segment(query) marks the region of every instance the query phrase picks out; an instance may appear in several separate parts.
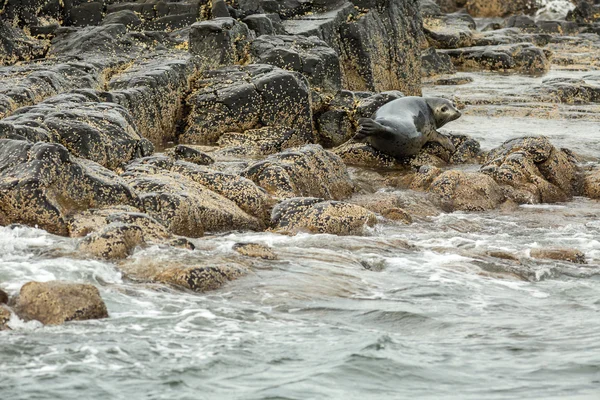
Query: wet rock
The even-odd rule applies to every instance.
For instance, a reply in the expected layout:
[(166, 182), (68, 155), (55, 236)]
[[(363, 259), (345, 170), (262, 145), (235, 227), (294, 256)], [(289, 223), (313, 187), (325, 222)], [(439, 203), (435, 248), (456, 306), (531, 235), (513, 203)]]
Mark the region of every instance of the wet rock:
[(54, 64), (46, 63), (30, 64), (8, 68), (0, 70), (0, 118), (6, 117), (18, 108), (33, 105), (57, 94), (79, 88), (91, 88), (99, 85), (101, 69), (91, 64), (82, 62), (74, 62)]
[(544, 137), (531, 137), (509, 140), (501, 146), (487, 153), (481, 171), (490, 176), (501, 185), (507, 197), (519, 204), (528, 203), (549, 203), (566, 201), (582, 191), (582, 177), (574, 159), (566, 152), (556, 148)]
[(567, 21), (574, 21), (581, 24), (587, 24), (595, 22), (600, 20), (600, 6), (597, 2), (593, 2), (588, 0), (579, 0), (576, 6), (573, 10), (569, 11), (566, 17)]
[(227, 132), (221, 135), (217, 143), (221, 148), (218, 153), (228, 155), (261, 156), (274, 154), (280, 152), (297, 144), (296, 131), (285, 127), (265, 127), (257, 129), (251, 129), (241, 133), (237, 132)]
[(432, 0), (420, 0), (419, 5), (421, 13), (424, 17), (441, 15), (442, 13), (440, 6), (434, 1)]
[(543, 50), (531, 44), (526, 43), (524, 44), (468, 47), (459, 49), (441, 50), (442, 53), (450, 56), (455, 66), (464, 69), (480, 69), (496, 71), (509, 71), (513, 70), (524, 73), (531, 74), (540, 74), (545, 73), (550, 69), (550, 64)]
[(20, 61), (29, 61), (43, 56), (47, 49), (47, 45), (26, 35), (23, 31), (14, 27), (4, 20), (0, 20), (0, 65), (10, 65)]
[(535, 248), (530, 250), (530, 257), (538, 259), (546, 259), (562, 261), (566, 261), (574, 263), (582, 264), (586, 264), (586, 258), (584, 253), (576, 249), (566, 248)]
[(249, 29), (254, 31), (257, 37), (263, 35), (267, 35), (284, 34), (285, 32), (280, 18), (278, 14), (254, 14), (250, 15), (243, 19), (243, 22), (247, 25)]
[(473, 32), (476, 26), (474, 21), (470, 16), (463, 14), (453, 14), (449, 15), (441, 15), (424, 19), (424, 32), (428, 42), (433, 47), (439, 49), (454, 49), (464, 47), (472, 46), (473, 42)]
[(429, 48), (423, 52), (421, 57), (422, 65), (422, 76), (429, 77), (444, 74), (454, 74), (456, 71), (451, 59), (448, 55), (442, 53), (438, 53), (434, 48)]
[(204, 292), (218, 289), (230, 281), (234, 280), (246, 274), (247, 270), (245, 267), (230, 260), (223, 260), (213, 257), (208, 261), (197, 261), (194, 259), (177, 261), (169, 260), (151, 260), (143, 258), (138, 260), (127, 260), (119, 266), (129, 278), (140, 281), (166, 284), (198, 292)]
[(172, 170), (185, 176), (197, 183), (226, 198), (232, 201), (242, 210), (250, 215), (262, 220), (266, 220), (270, 207), (271, 201), (265, 190), (258, 186), (251, 180), (239, 175), (202, 168), (185, 162), (178, 161), (174, 163)]
[(466, 76), (458, 76), (460, 77), (439, 78), (432, 81), (430, 82), (434, 85), (439, 86), (447, 86), (462, 85), (466, 84), (471, 83), (473, 82), (473, 78)]
[(141, 229), (142, 233), (143, 239), (149, 242), (159, 243), (171, 238), (172, 236), (166, 228), (153, 218), (137, 209), (133, 207), (119, 206), (107, 208), (88, 210), (74, 216), (69, 223), (69, 235), (72, 237), (83, 237), (91, 233), (101, 231), (111, 224), (136, 226)]
[(42, 143), (34, 144), (20, 140), (0, 139), (0, 225), (7, 225), (11, 223), (21, 223), (31, 226), (37, 226), (52, 233), (63, 235), (68, 234), (68, 222), (71, 216), (84, 210), (114, 205), (125, 205), (138, 206), (140, 201), (137, 195), (126, 182), (110, 171), (93, 162), (72, 157), (64, 147), (58, 144)]
[(170, 151), (166, 152), (167, 154), (172, 155), (175, 159), (189, 162), (200, 165), (209, 165), (214, 163), (214, 159), (206, 153), (192, 146), (182, 145), (177, 145)]
[(542, 85), (533, 89), (532, 94), (540, 99), (545, 96), (549, 96), (551, 101), (570, 104), (576, 104), (593, 102), (600, 103), (600, 84), (589, 83), (584, 79), (580, 79), (559, 77), (557, 78), (550, 78), (542, 80)]
[(392, 157), (378, 151), (366, 143), (348, 142), (334, 149), (333, 152), (339, 156), (346, 164), (365, 167), (378, 168), (389, 168), (396, 165), (396, 160)]
[(247, 57), (246, 51), (247, 40), (249, 36), (249, 31), (246, 25), (232, 18), (223, 17), (207, 21), (196, 22), (190, 27), (189, 42), (189, 49), (190, 53), (200, 58), (203, 68), (210, 69), (215, 69), (219, 67), (231, 65), (239, 63)]
[(351, 202), (383, 216), (388, 219), (402, 222), (406, 224), (411, 224), (413, 220), (412, 216), (402, 208), (403, 203), (402, 203), (401, 198), (390, 192), (380, 191), (372, 194), (362, 195), (353, 197)]
[(278, 204), (273, 210), (270, 220), (275, 231), (294, 234), (299, 232), (324, 233), (339, 235), (358, 235), (363, 234), (366, 226), (373, 226), (376, 222), (375, 214), (362, 207), (353, 204), (335, 201), (325, 201), (324, 199), (307, 197), (299, 197), (286, 200)]
[(0, 331), (10, 329), (8, 325), (9, 319), (10, 321), (11, 314), (10, 310), (5, 306), (1, 304), (0, 305)]
[(302, 73), (307, 79), (312, 89), (327, 94), (335, 95), (341, 88), (341, 75), (340, 64), (337, 53), (323, 41), (316, 37), (308, 37), (283, 35), (275, 36), (263, 35), (253, 41), (250, 46), (250, 52), (255, 63), (268, 64), (284, 69)]
[(411, 189), (418, 190), (427, 190), (431, 185), (436, 178), (442, 174), (442, 169), (434, 166), (428, 165), (424, 165), (419, 167), (417, 172), (412, 178), (410, 185)]
[(251, 257), (260, 258), (267, 260), (276, 260), (278, 257), (273, 251), (271, 247), (257, 243), (237, 243), (233, 245), (233, 250), (243, 255)]
[(9, 298), (8, 294), (4, 291), (0, 289), (0, 304), (7, 304), (9, 300)]
[(185, 94), (189, 92), (192, 81), (198, 73), (198, 61), (188, 55), (172, 55), (166, 54), (136, 61), (133, 65), (129, 66), (126, 71), (118, 74), (111, 79), (107, 85), (110, 92), (105, 94), (105, 101), (115, 102), (125, 107), (131, 114), (142, 136), (158, 144), (175, 139), (178, 134), (178, 126), (181, 122), (184, 105)]
[(242, 132), (263, 127), (284, 127), (295, 130), (296, 145), (311, 142), (313, 138), (309, 88), (304, 77), (297, 73), (283, 70), (269, 65), (256, 64), (243, 67), (227, 67), (205, 73), (196, 83), (194, 90), (187, 100), (190, 110), (185, 131), (179, 141), (185, 143), (210, 144), (215, 143), (224, 132)]
[(29, 282), (22, 287), (19, 295), (16, 300), (15, 309), (20, 318), (27, 320), (37, 320), (46, 325), (59, 325), (71, 321), (107, 318), (109, 314), (97, 288), (91, 285), (59, 281), (51, 281), (49, 282)]
[(518, 262), (520, 263), (520, 261), (519, 257), (509, 252), (498, 250), (489, 250), (484, 253), (488, 256), (496, 258)]
[(420, 27), (420, 15), (417, 2), (407, 2), (399, 0), (385, 0), (377, 2), (354, 0), (354, 4), (333, 2), (305, 15), (284, 21), (284, 27), (290, 35), (316, 36), (328, 43), (341, 57), (343, 87), (350, 90), (370, 91), (400, 90), (409, 95), (420, 94), (420, 46), (423, 38)]
[(500, 187), (494, 180), (485, 174), (451, 170), (443, 173), (436, 178), (432, 183), (429, 189), (430, 192), (438, 196), (440, 202), (444, 210), (450, 212), (459, 210), (464, 211), (484, 211), (493, 209), (499, 206), (504, 199), (504, 196)]
[[(257, 230), (261, 229), (261, 223), (255, 218), (247, 214), (232, 201), (211, 190), (182, 173), (182, 168), (176, 169), (171, 160), (165, 157), (139, 159), (128, 165), (122, 176), (140, 195), (145, 211), (168, 229), (174, 234), (191, 237), (201, 237), (205, 231), (217, 231), (237, 229), (246, 230)], [(188, 170), (198, 166), (188, 163)]]
[(117, 24), (122, 24), (131, 29), (140, 26), (142, 23), (142, 21), (136, 13), (130, 10), (121, 10), (116, 12), (108, 14), (102, 22), (102, 25)]
[(584, 181), (584, 195), (590, 198), (595, 199), (600, 199), (600, 169), (595, 169), (590, 171), (585, 174)]
[(76, 26), (94, 26), (99, 25), (102, 21), (104, 8), (103, 3), (99, 2), (89, 2), (77, 5), (71, 8), (68, 21), (71, 25)]
[(466, 5), (466, 9), (469, 14), (475, 17), (503, 17), (508, 15), (522, 13), (531, 14), (535, 12), (537, 8), (537, 4), (535, 0), (467, 0)]
[(333, 153), (325, 150), (320, 145), (308, 145), (300, 148), (294, 149), (273, 155), (260, 162), (253, 164), (243, 171), (242, 176), (246, 177), (276, 197), (285, 198), (303, 196), (312, 196), (339, 200), (347, 197), (352, 194), (354, 188), (342, 159)]
[(19, 109), (0, 122), (0, 138), (18, 138), (36, 142), (46, 142), (63, 144), (73, 155), (94, 161), (107, 168), (114, 169), (134, 158), (150, 155), (153, 149), (151, 144), (141, 137), (130, 114), (120, 105), (108, 103), (101, 103), (99, 98), (74, 93), (55, 96), (37, 105)]
[(97, 258), (107, 259), (112, 260), (125, 258), (132, 254), (136, 247), (145, 245), (143, 231), (139, 226), (114, 223), (107, 226), (99, 232), (95, 232), (85, 237), (78, 245), (78, 250)]
[(102, 58), (120, 59), (127, 59), (131, 57), (133, 52), (137, 52), (141, 51), (140, 46), (127, 36), (127, 29), (124, 25), (114, 24), (109, 25), (89, 27), (78, 29), (63, 29), (57, 31), (57, 36), (53, 39), (51, 48), (48, 53), (49, 56), (66, 56), (79, 57), (86, 56), (97, 59)]

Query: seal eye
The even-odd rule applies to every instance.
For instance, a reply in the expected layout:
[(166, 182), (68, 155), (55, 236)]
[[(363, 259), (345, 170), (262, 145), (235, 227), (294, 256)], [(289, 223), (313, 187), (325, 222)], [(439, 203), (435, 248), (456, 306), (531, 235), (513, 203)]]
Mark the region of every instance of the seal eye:
[(441, 109), (442, 112), (444, 112), (448, 111), (448, 107), (447, 106), (443, 106)]

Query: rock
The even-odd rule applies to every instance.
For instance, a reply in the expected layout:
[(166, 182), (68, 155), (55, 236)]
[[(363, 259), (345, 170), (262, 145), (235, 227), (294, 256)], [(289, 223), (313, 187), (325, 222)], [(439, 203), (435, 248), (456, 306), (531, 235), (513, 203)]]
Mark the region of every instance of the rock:
[(0, 304), (7, 304), (9, 300), (9, 298), (8, 294), (4, 291), (0, 289)]
[(456, 71), (451, 59), (447, 54), (439, 53), (433, 48), (430, 47), (422, 53), (421, 59), (422, 63), (422, 67), (421, 72), (423, 77), (430, 77), (443, 74), (454, 74)]
[[(261, 223), (255, 218), (247, 214), (232, 201), (210, 190), (190, 177), (178, 172), (171, 160), (165, 157), (139, 159), (128, 165), (122, 176), (139, 193), (146, 212), (162, 224), (174, 234), (191, 237), (201, 237), (205, 231), (217, 231), (237, 229), (246, 230), (261, 230)], [(188, 164), (188, 168), (194, 168), (195, 164)]]
[(393, 167), (397, 164), (394, 158), (378, 151), (366, 143), (347, 142), (333, 150), (346, 164), (365, 167), (378, 168), (388, 168)]
[(29, 61), (43, 56), (47, 48), (44, 43), (27, 36), (24, 32), (19, 29), (14, 27), (4, 20), (0, 20), (0, 66), (13, 64), (19, 61)]
[(550, 64), (543, 50), (535, 46), (527, 43), (512, 45), (484, 46), (471, 47), (456, 49), (440, 50), (443, 54), (450, 56), (454, 65), (463, 69), (480, 69), (496, 71), (509, 71), (513, 70), (524, 73), (531, 74), (542, 74), (547, 72), (550, 68)]
[(69, 235), (72, 237), (84, 237), (91, 233), (103, 231), (109, 226), (135, 226), (141, 230), (143, 239), (151, 243), (161, 243), (173, 237), (165, 227), (147, 214), (141, 212), (137, 209), (133, 207), (123, 207), (117, 206), (108, 208), (87, 210), (74, 216), (69, 223)]
[(341, 75), (340, 64), (337, 53), (323, 41), (316, 37), (309, 37), (282, 35), (275, 36), (263, 35), (252, 41), (250, 45), (250, 52), (254, 63), (269, 64), (284, 69), (302, 73), (307, 79), (312, 89), (325, 94), (335, 95), (341, 88)]
[(466, 5), (466, 9), (469, 14), (475, 17), (502, 17), (513, 14), (522, 13), (534, 13), (537, 8), (536, 0), (467, 0)]
[(131, 29), (139, 26), (143, 23), (136, 13), (130, 10), (121, 10), (107, 15), (102, 22), (102, 25), (117, 24), (122, 24)]
[(129, 66), (126, 71), (112, 77), (107, 86), (110, 92), (105, 94), (105, 101), (115, 102), (125, 107), (131, 114), (142, 136), (158, 144), (175, 139), (178, 135), (178, 129), (183, 117), (183, 109), (187, 106), (184, 102), (185, 96), (191, 89), (191, 83), (198, 73), (198, 61), (188, 55), (163, 55), (140, 60)]
[(59, 281), (51, 281), (49, 282), (29, 282), (22, 287), (19, 295), (16, 300), (15, 309), (20, 318), (27, 320), (37, 320), (46, 325), (59, 325), (71, 321), (107, 318), (109, 314), (97, 288), (88, 284), (81, 284)]
[(8, 325), (9, 319), (10, 321), (11, 314), (10, 310), (5, 306), (1, 304), (0, 305), (0, 331), (10, 329)]
[(232, 18), (225, 17), (206, 21), (197, 22), (192, 25), (190, 29), (189, 40), (189, 49), (190, 53), (200, 58), (203, 68), (209, 69), (215, 69), (222, 66), (227, 66), (239, 63), (247, 57), (245, 46), (246, 46), (249, 33), (248, 27), (244, 24)]
[(600, 20), (600, 6), (596, 1), (594, 5), (593, 3), (587, 0), (579, 0), (576, 6), (573, 10), (569, 11), (566, 17), (567, 21), (574, 21), (581, 24), (587, 24), (595, 22)]
[(91, 25), (94, 26), (98, 25), (102, 22), (103, 16), (103, 3), (99, 2), (87, 2), (89, 3), (84, 3), (74, 6), (70, 11), (70, 17), (68, 22), (74, 26), (87, 26)]
[(575, 195), (582, 192), (582, 177), (574, 159), (567, 153), (554, 147), (546, 137), (528, 137), (509, 140), (499, 147), (487, 153), (481, 171), (490, 176), (501, 185), (507, 197), (519, 204), (528, 203), (550, 203), (568, 201)]
[(358, 235), (363, 234), (366, 226), (373, 226), (376, 222), (376, 218), (373, 213), (357, 205), (335, 201), (325, 201), (324, 199), (308, 197), (299, 197), (286, 200), (278, 204), (273, 210), (271, 217), (272, 225), (277, 232), (296, 233), (303, 231), (314, 233), (325, 233), (337, 235)]
[(434, 1), (432, 0), (420, 0), (419, 5), (421, 13), (424, 17), (441, 15), (442, 13), (440, 6)]
[(584, 253), (576, 249), (566, 248), (535, 248), (530, 250), (530, 257), (538, 259), (548, 259), (562, 261), (566, 261), (574, 263), (582, 264), (586, 264), (586, 259)]
[(134, 158), (150, 155), (153, 150), (152, 144), (141, 137), (130, 114), (120, 105), (108, 103), (101, 103), (99, 98), (74, 93), (55, 96), (37, 105), (19, 109), (10, 116), (0, 121), (0, 138), (18, 138), (36, 142), (46, 142), (63, 144), (74, 156), (88, 159), (110, 169), (114, 169)]
[(443, 173), (434, 179), (429, 189), (430, 192), (438, 196), (443, 209), (448, 212), (457, 211), (484, 211), (493, 209), (499, 206), (504, 199), (504, 196), (500, 187), (495, 181), (485, 174), (451, 170)]
[(57, 35), (53, 40), (47, 56), (64, 56), (81, 57), (86, 56), (91, 59), (101, 59), (105, 63), (107, 58), (111, 58), (115, 60), (122, 60), (130, 58), (136, 52), (142, 51), (139, 45), (130, 38), (126, 36), (127, 32), (127, 28), (123, 25), (115, 24), (101, 26), (87, 27), (79, 29), (67, 30), (65, 29), (57, 31)]
[(352, 198), (351, 202), (383, 216), (388, 219), (402, 222), (406, 224), (410, 224), (414, 221), (409, 213), (402, 209), (402, 203), (400, 198), (392, 193), (381, 191), (371, 194), (357, 196)]
[[(390, 0), (374, 1), (354, 0), (351, 2), (333, 2), (323, 3), (320, 9), (312, 10), (304, 15), (291, 19), (280, 13), (286, 19), (283, 23), (286, 30), (290, 35), (316, 36), (328, 43), (340, 56), (343, 87), (348, 90), (371, 91), (399, 90), (409, 95), (420, 94), (420, 48), (423, 38), (420, 27), (421, 20), (417, 2), (408, 2), (401, 0)], [(303, 2), (294, 2), (303, 5), (311, 4)]]
[(3, 69), (0, 73), (0, 118), (4, 118), (20, 107), (29, 106), (42, 102), (46, 98), (65, 92), (79, 88), (91, 88), (100, 85), (102, 69), (92, 64), (83, 62), (53, 63), (44, 62), (37, 64), (30, 64)]
[(203, 292), (220, 288), (228, 282), (234, 280), (247, 273), (247, 268), (230, 260), (222, 260), (211, 257), (211, 259), (206, 261), (197, 261), (194, 259), (177, 261), (175, 260), (153, 260), (145, 259), (133, 260), (129, 259), (119, 266), (129, 278), (145, 282), (152, 282), (172, 285), (197, 292)]
[(185, 131), (180, 138), (180, 143), (214, 144), (222, 134), (228, 132), (242, 132), (263, 127), (283, 127), (295, 130), (296, 146), (313, 140), (309, 87), (304, 77), (298, 73), (287, 71), (268, 65), (257, 64), (243, 67), (227, 67), (205, 73), (196, 83), (194, 90), (187, 99), (190, 111)]
[(339, 200), (350, 196), (354, 189), (346, 168), (341, 158), (317, 145), (308, 145), (303, 147), (286, 151), (271, 156), (250, 166), (242, 172), (242, 176), (248, 178), (274, 196), (281, 198), (286, 198), (302, 196), (311, 196)]
[(549, 101), (571, 104), (577, 104), (593, 102), (600, 103), (600, 84), (587, 83), (585, 79), (581, 79), (557, 77), (558, 78), (548, 78), (543, 80), (541, 85), (532, 90), (532, 94), (538, 98), (549, 97)]
[(143, 231), (139, 226), (113, 223), (103, 229), (84, 238), (78, 245), (78, 250), (98, 258), (111, 259), (122, 259), (132, 254), (136, 247), (146, 245), (143, 235)]
[(586, 173), (584, 180), (584, 195), (590, 198), (595, 199), (600, 199), (600, 169), (596, 169)]
[(251, 180), (241, 176), (200, 167), (184, 162), (179, 161), (174, 163), (172, 170), (183, 175), (197, 183), (226, 198), (232, 201), (242, 210), (252, 216), (257, 218), (262, 221), (266, 221), (268, 217), (271, 201), (265, 190), (258, 186)]
[(271, 248), (271, 247), (257, 243), (237, 243), (233, 245), (233, 250), (243, 255), (251, 257), (260, 258), (267, 260), (275, 260), (278, 258)]
[(214, 163), (214, 159), (206, 153), (192, 146), (182, 145), (176, 145), (171, 151), (167, 151), (166, 154), (172, 155), (175, 159), (189, 162), (200, 165), (209, 165)]
[(31, 226), (37, 226), (50, 232), (61, 235), (68, 235), (68, 222), (71, 216), (84, 210), (115, 205), (125, 205), (138, 206), (141, 201), (126, 182), (110, 171), (93, 162), (72, 157), (64, 147), (58, 144), (42, 143), (34, 144), (20, 140), (0, 139), (0, 225), (7, 225), (11, 223), (21, 223)]
[(468, 47), (473, 45), (474, 36), (473, 32), (476, 27), (474, 20), (466, 14), (452, 14), (450, 15), (445, 15), (431, 16), (424, 19), (424, 32), (428, 42), (433, 47), (439, 49), (454, 49), (464, 47)]
[(244, 133), (234, 132), (227, 132), (221, 135), (217, 143), (221, 148), (217, 153), (234, 155), (255, 156), (264, 156), (274, 154), (295, 146), (297, 143), (296, 130), (283, 127), (262, 127), (264, 128), (246, 130)]
[(249, 29), (254, 31), (257, 37), (264, 35), (284, 34), (285, 31), (282, 24), (278, 14), (254, 14), (250, 15), (243, 19), (243, 22), (247, 25)]

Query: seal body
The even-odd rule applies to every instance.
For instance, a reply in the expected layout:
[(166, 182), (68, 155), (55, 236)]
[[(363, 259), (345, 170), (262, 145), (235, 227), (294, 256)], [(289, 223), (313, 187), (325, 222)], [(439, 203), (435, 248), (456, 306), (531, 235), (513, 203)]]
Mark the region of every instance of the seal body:
[(450, 100), (439, 98), (404, 97), (390, 102), (379, 108), (371, 118), (360, 118), (359, 123), (360, 127), (353, 139), (360, 140), (365, 139), (377, 150), (394, 157), (407, 157), (416, 155), (427, 142), (437, 142), (452, 152), (456, 150), (449, 138), (439, 133), (437, 129), (449, 122), (459, 118), (461, 114)]

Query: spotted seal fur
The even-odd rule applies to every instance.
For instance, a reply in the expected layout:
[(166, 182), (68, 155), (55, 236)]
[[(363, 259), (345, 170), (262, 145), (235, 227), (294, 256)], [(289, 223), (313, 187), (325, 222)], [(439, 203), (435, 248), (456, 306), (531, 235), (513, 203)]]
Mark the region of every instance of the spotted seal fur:
[(448, 136), (439, 133), (437, 129), (462, 116), (451, 101), (442, 98), (424, 97), (404, 97), (390, 102), (379, 108), (371, 118), (362, 118), (358, 120), (360, 127), (353, 139), (361, 141), (366, 139), (371, 146), (380, 151), (391, 156), (400, 158), (416, 155), (427, 142), (437, 142), (453, 153), (455, 148)]

